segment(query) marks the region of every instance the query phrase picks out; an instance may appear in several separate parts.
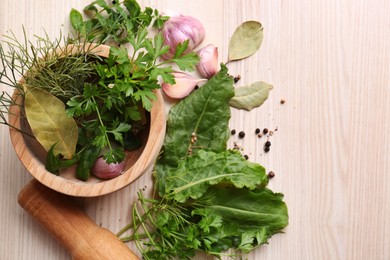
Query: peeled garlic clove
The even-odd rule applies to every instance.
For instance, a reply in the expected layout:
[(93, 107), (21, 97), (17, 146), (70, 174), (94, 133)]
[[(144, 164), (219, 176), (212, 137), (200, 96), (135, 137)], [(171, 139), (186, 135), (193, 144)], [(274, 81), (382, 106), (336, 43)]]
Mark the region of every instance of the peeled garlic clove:
[(218, 48), (211, 44), (208, 44), (198, 51), (197, 53), (200, 58), (200, 60), (198, 64), (197, 63), (197, 68), (200, 74), (204, 77), (208, 79), (215, 75), (219, 70), (218, 55)]
[(175, 84), (162, 83), (162, 88), (165, 94), (171, 98), (178, 99), (184, 98), (185, 97), (189, 95), (197, 85), (201, 82), (206, 81), (206, 79), (199, 79), (195, 78), (188, 74), (181, 72), (173, 72), (172, 74), (175, 78)]
[(169, 20), (165, 22), (163, 27), (162, 32), (164, 39), (164, 44), (170, 46), (170, 49), (168, 53), (163, 55), (163, 59), (169, 59), (173, 57), (176, 51), (176, 48), (179, 43), (183, 43), (184, 41), (189, 40), (188, 46), (184, 54), (191, 51), (202, 42), (205, 36), (205, 31), (204, 27), (201, 22), (197, 19), (193, 17), (180, 15), (176, 15), (169, 18)]
[(119, 163), (114, 163), (108, 164), (103, 157), (99, 157), (91, 169), (91, 173), (97, 177), (101, 179), (110, 179), (119, 176), (123, 172), (125, 165), (125, 161), (123, 161)]

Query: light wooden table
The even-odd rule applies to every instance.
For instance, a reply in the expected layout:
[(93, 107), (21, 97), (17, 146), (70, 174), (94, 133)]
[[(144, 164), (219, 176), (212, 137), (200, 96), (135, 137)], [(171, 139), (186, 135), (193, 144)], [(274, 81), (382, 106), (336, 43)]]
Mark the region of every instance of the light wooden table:
[[(249, 112), (234, 110), (230, 128), (247, 131), (247, 136), (239, 141), (252, 161), (258, 162), (277, 174), (270, 184), (271, 189), (284, 193), (289, 208), (290, 224), (283, 234), (275, 235), (268, 244), (250, 255), (247, 259), (317, 259), (390, 259), (390, 0), (306, 0), (300, 1), (276, 0), (257, 0), (231, 1), (215, 0), (165, 1), (141, 1), (142, 5), (150, 6), (162, 10), (171, 9), (196, 17), (205, 24), (207, 36), (203, 44), (212, 43), (220, 47), (221, 61), (226, 61), (228, 40), (234, 30), (240, 23), (251, 19), (260, 21), (264, 27), (264, 41), (258, 54), (243, 61), (229, 64), (230, 74), (243, 76), (237, 87), (260, 79), (275, 85), (270, 97), (262, 107)], [(41, 260), (69, 259), (68, 253), (17, 205), (17, 194), (32, 179), (19, 162), (12, 148), (6, 127), (0, 126), (0, 259), (18, 259)], [(33, 34), (43, 35), (43, 29), (52, 37), (58, 36), (60, 29), (67, 32), (69, 28), (68, 15), (71, 8), (81, 9), (90, 1), (14, 0), (1, 0), (0, 5), (0, 34), (12, 29), (17, 36), (21, 37), (23, 24), (30, 39)], [(134, 184), (118, 192), (103, 197), (80, 200), (86, 212), (98, 223), (114, 232), (126, 224), (130, 216), (129, 209), (138, 189), (151, 184), (150, 174), (146, 174)], [(279, 128), (272, 138), (271, 152), (267, 154), (262, 153), (263, 140), (251, 134), (257, 127)], [(229, 142), (230, 147), (236, 141), (233, 137)], [(281, 99), (287, 100), (283, 106), (279, 103)]]

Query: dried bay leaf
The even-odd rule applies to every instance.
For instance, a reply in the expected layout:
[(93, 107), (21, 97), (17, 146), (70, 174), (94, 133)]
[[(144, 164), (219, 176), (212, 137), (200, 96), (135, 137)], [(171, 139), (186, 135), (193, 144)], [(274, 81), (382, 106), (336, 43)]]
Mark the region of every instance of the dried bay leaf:
[(247, 86), (240, 87), (235, 89), (235, 95), (229, 102), (230, 106), (234, 107), (238, 109), (244, 109), (249, 111), (254, 108), (262, 105), (268, 97), (270, 89), (272, 91), (273, 86), (269, 84), (264, 82), (259, 81)]
[(27, 88), (27, 91), (25, 95), (25, 103), (24, 103), (27, 119), (34, 135), (38, 141), (48, 152), (55, 143), (54, 154), (62, 154), (65, 159), (70, 159), (74, 155), (78, 138), (78, 128), (77, 124), (73, 118), (69, 117), (65, 114), (65, 106), (63, 102), (54, 96), (45, 91), (35, 88)]
[(263, 29), (262, 24), (256, 21), (248, 21), (243, 23), (237, 28), (233, 34), (232, 38), (230, 40), (228, 50), (228, 61), (239, 60), (250, 56), (256, 52), (259, 48), (261, 44), (263, 37)]

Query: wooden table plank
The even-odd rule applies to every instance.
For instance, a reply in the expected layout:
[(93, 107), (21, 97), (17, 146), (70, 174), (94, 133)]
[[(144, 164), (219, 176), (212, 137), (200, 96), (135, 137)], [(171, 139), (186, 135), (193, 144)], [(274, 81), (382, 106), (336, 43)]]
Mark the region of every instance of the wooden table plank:
[[(234, 140), (243, 146), (250, 159), (260, 163), (277, 174), (270, 184), (271, 189), (284, 193), (289, 208), (290, 224), (283, 234), (274, 236), (267, 245), (249, 255), (248, 259), (390, 259), (390, 176), (390, 135), (390, 2), (385, 0), (332, 0), (326, 1), (314, 0), (292, 1), (258, 0), (232, 1), (214, 0), (181, 1), (165, 0), (160, 1), (139, 1), (144, 5), (164, 10), (171, 9), (196, 17), (205, 24), (207, 34), (204, 44), (212, 43), (220, 47), (221, 61), (226, 61), (229, 37), (240, 23), (251, 19), (260, 21), (264, 27), (264, 39), (260, 51), (246, 60), (229, 64), (230, 74), (242, 76), (237, 86), (245, 85), (258, 80), (269, 82), (274, 86), (269, 98), (263, 106), (250, 112), (234, 110), (230, 128), (247, 131), (247, 135), (242, 141), (233, 136), (229, 143), (232, 148)], [(8, 128), (0, 126), (0, 228), (3, 238), (0, 244), (0, 259), (69, 259), (69, 255), (17, 205), (16, 199), (19, 191), (31, 178), (18, 161), (8, 138)], [(35, 34), (42, 35), (44, 27), (50, 37), (58, 36), (60, 29), (66, 32), (69, 28), (68, 13), (72, 7), (81, 10), (89, 1), (52, 1), (2, 0), (0, 4), (0, 35), (10, 29), (20, 38), (24, 24), (29, 40)], [(131, 203), (137, 190), (146, 186), (151, 187), (151, 178), (148, 173), (128, 188), (107, 196), (80, 200), (87, 213), (98, 223), (114, 232), (118, 231), (129, 220)], [(262, 151), (263, 139), (259, 139), (252, 133), (256, 127), (278, 129), (272, 137), (272, 151), (266, 155)], [(280, 99), (285, 99), (286, 103), (281, 106)]]

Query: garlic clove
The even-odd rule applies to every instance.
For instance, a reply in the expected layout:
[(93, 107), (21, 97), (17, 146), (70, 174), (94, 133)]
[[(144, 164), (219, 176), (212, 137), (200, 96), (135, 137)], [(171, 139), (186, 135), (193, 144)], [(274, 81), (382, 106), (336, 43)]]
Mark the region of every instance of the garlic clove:
[(91, 173), (97, 177), (101, 179), (109, 179), (114, 178), (122, 174), (123, 171), (125, 166), (125, 161), (123, 161), (119, 163), (114, 163), (108, 164), (103, 157), (99, 157), (91, 169)]
[(184, 41), (189, 40), (188, 46), (184, 54), (189, 53), (202, 42), (205, 36), (205, 31), (204, 27), (201, 22), (197, 19), (190, 16), (176, 15), (169, 18), (169, 20), (165, 22), (163, 27), (162, 32), (164, 39), (164, 44), (169, 46), (170, 48), (168, 53), (163, 55), (163, 59), (169, 59), (173, 57), (176, 51), (176, 48), (179, 43), (183, 43)]
[(200, 60), (198, 64), (197, 65), (198, 72), (204, 77), (208, 79), (215, 75), (219, 70), (218, 55), (218, 48), (211, 44), (208, 44), (199, 50), (197, 53), (200, 58)]
[(200, 82), (206, 81), (206, 79), (199, 79), (195, 78), (188, 74), (181, 72), (173, 72), (172, 74), (175, 78), (175, 84), (162, 83), (162, 88), (165, 94), (169, 97), (175, 99), (181, 99), (189, 95), (195, 88)]

